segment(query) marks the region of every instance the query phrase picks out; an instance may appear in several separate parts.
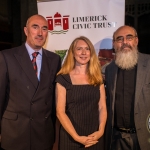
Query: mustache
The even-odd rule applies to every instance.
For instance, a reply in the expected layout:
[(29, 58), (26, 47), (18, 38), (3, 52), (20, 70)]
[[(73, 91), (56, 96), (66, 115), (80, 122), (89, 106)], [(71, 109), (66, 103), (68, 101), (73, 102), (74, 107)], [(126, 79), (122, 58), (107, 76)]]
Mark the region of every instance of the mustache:
[(120, 48), (122, 51), (124, 48), (128, 48), (132, 49), (132, 46), (127, 43), (123, 43), (121, 47)]
[(38, 38), (43, 39), (43, 36), (42, 35), (38, 35), (34, 38)]

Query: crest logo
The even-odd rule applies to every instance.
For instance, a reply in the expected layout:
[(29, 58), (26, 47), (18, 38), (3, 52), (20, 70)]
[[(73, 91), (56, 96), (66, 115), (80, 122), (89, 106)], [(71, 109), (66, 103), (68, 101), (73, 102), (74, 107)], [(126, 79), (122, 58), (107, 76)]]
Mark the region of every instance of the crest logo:
[(48, 29), (51, 34), (66, 34), (67, 31), (68, 33), (69, 25), (69, 15), (65, 15), (63, 16), (59, 13), (57, 12), (54, 16), (54, 17), (52, 16), (46, 17), (48, 22)]
[(147, 128), (150, 133), (150, 115), (149, 113), (147, 120)]

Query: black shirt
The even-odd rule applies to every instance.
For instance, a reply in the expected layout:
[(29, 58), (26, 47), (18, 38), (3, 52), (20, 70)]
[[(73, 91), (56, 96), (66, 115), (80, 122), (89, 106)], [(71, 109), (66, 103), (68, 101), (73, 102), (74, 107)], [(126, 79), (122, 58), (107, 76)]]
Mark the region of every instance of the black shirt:
[(115, 102), (115, 108), (114, 121), (114, 125), (115, 127), (124, 128), (133, 128), (135, 127), (134, 120), (134, 104), (135, 94), (136, 78), (137, 66), (132, 69), (128, 70), (118, 69), (117, 81), (116, 85)]

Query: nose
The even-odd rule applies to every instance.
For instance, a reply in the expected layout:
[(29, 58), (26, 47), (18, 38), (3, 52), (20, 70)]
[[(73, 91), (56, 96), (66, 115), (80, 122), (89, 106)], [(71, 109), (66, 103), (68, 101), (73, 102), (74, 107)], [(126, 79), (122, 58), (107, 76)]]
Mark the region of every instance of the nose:
[(43, 33), (42, 29), (39, 28), (38, 33), (38, 35), (42, 35)]
[(82, 49), (82, 54), (86, 54), (86, 50), (84, 49)]
[(128, 43), (128, 41), (126, 37), (123, 38), (123, 43)]

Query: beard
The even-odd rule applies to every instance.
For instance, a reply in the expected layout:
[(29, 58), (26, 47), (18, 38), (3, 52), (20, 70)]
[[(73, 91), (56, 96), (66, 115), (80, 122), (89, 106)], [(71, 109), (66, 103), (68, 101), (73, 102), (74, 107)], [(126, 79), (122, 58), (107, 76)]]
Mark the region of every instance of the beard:
[[(137, 63), (138, 59), (138, 51), (137, 46), (133, 46), (132, 48), (129, 44), (125, 43), (119, 48), (121, 49), (116, 50), (116, 57), (115, 62), (116, 64), (119, 68), (128, 70), (134, 68), (134, 67)], [(125, 48), (125, 47), (131, 49), (127, 51), (123, 49)]]

